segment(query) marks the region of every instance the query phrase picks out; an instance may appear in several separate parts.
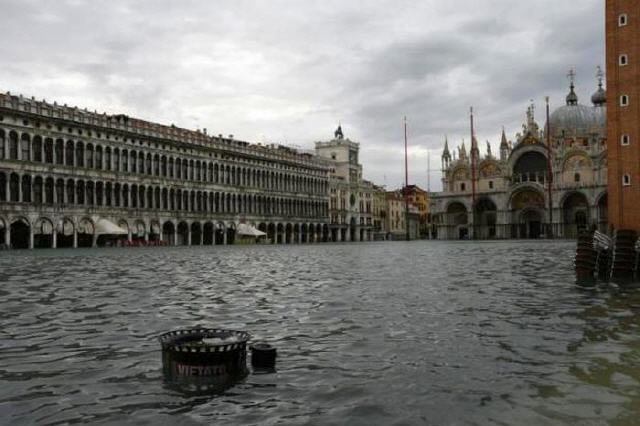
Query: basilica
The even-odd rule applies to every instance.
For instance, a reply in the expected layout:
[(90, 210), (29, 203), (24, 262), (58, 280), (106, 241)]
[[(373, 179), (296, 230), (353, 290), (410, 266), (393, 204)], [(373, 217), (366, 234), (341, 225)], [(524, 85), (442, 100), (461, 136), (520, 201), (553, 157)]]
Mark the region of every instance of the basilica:
[(439, 239), (575, 238), (580, 229), (595, 227), (605, 232), (607, 227), (607, 150), (606, 93), (602, 85), (603, 73), (598, 69), (598, 88), (591, 98), (592, 106), (581, 104), (575, 91), (574, 72), (570, 72), (570, 90), (565, 104), (551, 113), (547, 125), (542, 129), (537, 122), (533, 104), (528, 108), (525, 123), (513, 142), (508, 139), (503, 128), (498, 152), (494, 154), (488, 141), (483, 156), (474, 135), (468, 153), (464, 143), (452, 153), (446, 138), (442, 155), (443, 192), (432, 194), (432, 209), (436, 234)]

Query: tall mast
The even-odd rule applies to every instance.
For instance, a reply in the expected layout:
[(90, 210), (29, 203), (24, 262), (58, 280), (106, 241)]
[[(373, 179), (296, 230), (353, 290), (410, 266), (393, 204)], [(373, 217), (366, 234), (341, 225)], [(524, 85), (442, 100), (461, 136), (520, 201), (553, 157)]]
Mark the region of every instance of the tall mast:
[(430, 166), (430, 152), (428, 152), (427, 155), (427, 192), (430, 193), (430, 177), (431, 173)]
[(410, 240), (409, 221), (409, 203), (408, 172), (408, 168), (407, 131), (407, 120), (405, 115), (404, 120), (404, 142), (405, 164), (405, 188), (404, 192), (405, 204), (405, 219), (406, 237), (407, 242)]
[(553, 178), (552, 163), (552, 150), (550, 134), (551, 133), (550, 122), (550, 117), (549, 96), (545, 96), (546, 106), (546, 127), (545, 131), (546, 135), (547, 153), (547, 161), (548, 175), (547, 179), (548, 191), (549, 224), (549, 237), (553, 239), (553, 216), (552, 185)]
[[(474, 122), (473, 107), (470, 107), (470, 119), (471, 141), (471, 162), (472, 174), (471, 178), (472, 182), (472, 201), (471, 212), (473, 219), (475, 219), (474, 213), (476, 204), (476, 177), (477, 159), (478, 151), (477, 142), (475, 136)], [(475, 220), (473, 222), (473, 230), (475, 231), (475, 224)], [(475, 233), (474, 231), (473, 236), (475, 240)]]

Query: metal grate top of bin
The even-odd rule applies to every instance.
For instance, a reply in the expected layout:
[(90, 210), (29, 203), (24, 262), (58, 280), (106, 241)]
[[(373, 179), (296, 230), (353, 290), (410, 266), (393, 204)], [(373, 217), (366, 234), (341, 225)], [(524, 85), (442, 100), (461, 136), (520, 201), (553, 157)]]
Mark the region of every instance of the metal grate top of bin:
[[(221, 352), (227, 352), (243, 348), (251, 337), (249, 333), (242, 331), (208, 328), (195, 328), (193, 329), (187, 329), (177, 330), (165, 333), (159, 336), (159, 340), (163, 351), (200, 353)], [(220, 342), (206, 342), (202, 339), (220, 339)], [(193, 343), (199, 341), (200, 344), (194, 345)]]

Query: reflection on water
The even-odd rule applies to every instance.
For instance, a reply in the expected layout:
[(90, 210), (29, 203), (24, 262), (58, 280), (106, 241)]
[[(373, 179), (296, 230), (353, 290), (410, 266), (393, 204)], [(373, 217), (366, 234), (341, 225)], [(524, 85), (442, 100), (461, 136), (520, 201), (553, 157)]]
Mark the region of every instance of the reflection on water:
[[(161, 248), (10, 252), (0, 253), (0, 375), (2, 424), (62, 424), (78, 422), (170, 424), (416, 424), (635, 425), (640, 415), (640, 292), (599, 286), (587, 290), (574, 285), (573, 261), (575, 242), (416, 242), (349, 245)], [(275, 374), (251, 374), (220, 394), (192, 394), (164, 385), (158, 335), (164, 331), (197, 325), (249, 330), (256, 340), (272, 342), (278, 349), (278, 366)]]

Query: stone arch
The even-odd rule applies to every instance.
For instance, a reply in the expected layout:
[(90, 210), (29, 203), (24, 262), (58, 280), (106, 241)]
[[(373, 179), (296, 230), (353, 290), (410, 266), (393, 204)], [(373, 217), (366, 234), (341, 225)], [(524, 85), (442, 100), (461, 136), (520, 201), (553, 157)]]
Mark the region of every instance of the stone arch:
[(92, 247), (95, 243), (94, 239), (95, 231), (95, 225), (93, 221), (89, 218), (85, 217), (78, 221), (77, 230), (77, 243), (78, 247)]
[(54, 239), (54, 224), (52, 220), (46, 217), (39, 217), (35, 222), (33, 227), (34, 241), (34, 248), (52, 248)]
[(149, 228), (149, 240), (152, 241), (160, 241), (161, 237), (162, 229), (160, 224), (158, 220), (154, 219), (150, 221)]
[(199, 221), (194, 221), (191, 225), (190, 230), (191, 228), (191, 245), (201, 245), (202, 243), (202, 227)]
[(58, 221), (56, 228), (56, 243), (57, 247), (62, 248), (66, 248), (73, 247), (74, 243), (75, 224), (71, 218), (65, 217)]
[(186, 221), (182, 221), (178, 223), (177, 228), (177, 245), (182, 245), (180, 246), (188, 245), (189, 243), (189, 234), (190, 230), (189, 226)]
[(509, 199), (509, 205), (511, 213), (511, 238), (539, 238), (543, 232), (543, 228), (545, 204), (544, 195), (541, 189), (532, 186), (528, 184), (526, 186), (522, 186), (513, 191)]
[(10, 244), (11, 248), (18, 249), (26, 249), (30, 248), (31, 244), (30, 236), (31, 228), (31, 224), (29, 220), (25, 217), (16, 217), (11, 220), (10, 229)]
[(291, 223), (287, 223), (285, 226), (285, 242), (286, 244), (290, 244), (294, 242), (293, 239), (293, 226)]
[(214, 244), (215, 236), (215, 229), (214, 224), (210, 221), (206, 221), (203, 226), (203, 234), (202, 238), (203, 242), (203, 245), (212, 245)]
[(474, 234), (474, 239), (491, 239), (496, 237), (497, 209), (496, 203), (489, 197), (481, 197), (476, 203), (474, 207), (474, 224), (473, 228)]
[(140, 240), (144, 240), (147, 235), (148, 235), (148, 231), (147, 226), (144, 221), (140, 220), (136, 220), (134, 223), (132, 231), (132, 238)]
[(584, 151), (580, 150), (578, 151), (574, 151), (566, 155), (562, 167), (562, 181), (564, 184), (573, 185), (579, 184), (588, 185), (594, 182), (593, 162), (589, 156)]
[(227, 227), (227, 244), (234, 244), (236, 235), (236, 224), (233, 222), (229, 222), (228, 226)]
[(164, 242), (168, 245), (176, 245), (176, 229), (175, 225), (172, 221), (168, 220), (163, 223), (162, 228), (162, 238)]
[(562, 212), (563, 234), (564, 238), (577, 238), (579, 232), (584, 229), (588, 228), (590, 224), (589, 204), (587, 196), (583, 193), (578, 191), (572, 191), (568, 193), (561, 199), (560, 206)]
[(468, 226), (469, 220), (467, 207), (461, 201), (452, 201), (446, 206), (445, 223), (448, 228), (448, 239), (465, 239), (469, 238), (469, 231)]

